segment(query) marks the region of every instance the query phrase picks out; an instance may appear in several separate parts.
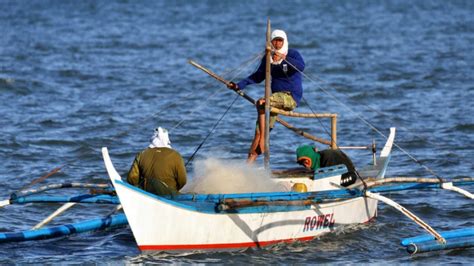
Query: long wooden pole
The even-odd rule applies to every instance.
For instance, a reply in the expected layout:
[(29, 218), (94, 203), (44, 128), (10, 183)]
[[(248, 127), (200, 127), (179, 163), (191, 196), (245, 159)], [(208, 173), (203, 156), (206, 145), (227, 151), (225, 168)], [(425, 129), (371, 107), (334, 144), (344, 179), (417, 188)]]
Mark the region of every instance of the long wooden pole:
[[(304, 137), (327, 145), (331, 145), (330, 141), (319, 138), (308, 133), (291, 125), (287, 122), (279, 117), (275, 120), (287, 128), (300, 135)], [(230, 82), (221, 77), (215, 73), (194, 61), (190, 60), (188, 62), (192, 65), (199, 69), (203, 71), (212, 77), (228, 86)], [(256, 101), (251, 97), (241, 90), (238, 89), (234, 91), (248, 101), (254, 105), (256, 105)], [(332, 114), (321, 114), (320, 118), (321, 117), (331, 117)], [(284, 111), (280, 114), (286, 115), (290, 112), (284, 112)], [(313, 117), (319, 117), (317, 114)]]
[[(13, 194), (17, 194), (15, 193), (20, 192), (32, 186), (37, 183), (38, 183), (55, 174), (60, 171), (63, 166), (61, 166), (55, 168), (45, 175), (33, 180), (33, 181), (19, 189), (17, 192), (11, 193)], [(8, 199), (0, 201), (0, 208), (11, 204), (10, 199)]]
[(300, 129), (294, 127), (285, 121), (278, 117), (277, 116), (277, 120), (275, 120), (287, 128), (291, 130), (297, 134), (302, 136), (308, 139), (324, 144), (329, 145), (327, 146), (331, 145), (331, 141), (316, 137), (309, 134)]
[(26, 185), (21, 188), (20, 188), (19, 192), (20, 191), (24, 190), (32, 186), (37, 183), (38, 183), (55, 174), (61, 170), (63, 166), (60, 166), (55, 168), (45, 175), (42, 176), (38, 178), (33, 180), (33, 181)]
[(337, 115), (333, 117), (331, 119), (331, 149), (337, 149)]
[(449, 183), (442, 183), (441, 186), (444, 189), (454, 191), (463, 195), (471, 199), (474, 199), (474, 194), (471, 193), (466, 190), (462, 189), (458, 187), (454, 186), (452, 182), (447, 182)]
[(270, 66), (271, 62), (271, 50), (270, 37), (271, 39), (270, 32), (271, 31), (270, 24), (270, 20), (268, 17), (267, 21), (266, 42), (266, 64), (265, 87), (265, 130), (264, 134), (265, 142), (264, 147), (265, 145), (264, 158), (264, 165), (266, 169), (269, 169), (270, 155), (270, 148), (269, 137), (270, 129), (269, 125), (270, 119), (270, 111), (271, 81), (271, 70)]
[(188, 64), (189, 63), (199, 69), (210, 75), (210, 76), (223, 83), (224, 83), (227, 87), (230, 83), (231, 82), (218, 75), (212, 71), (203, 66), (192, 60), (188, 60)]
[[(210, 76), (223, 83), (227, 86), (231, 83), (230, 82), (208, 69), (203, 66), (192, 60), (187, 61), (192, 65), (210, 75)], [(235, 90), (235, 92), (241, 96), (246, 99), (253, 104), (256, 105), (256, 101), (241, 90), (239, 89)]]
[(325, 113), (316, 113), (318, 114), (312, 113), (299, 113), (291, 111), (287, 111), (273, 107), (270, 108), (271, 113), (281, 114), (282, 115), (291, 117), (308, 118), (329, 118), (334, 119), (332, 118), (337, 118), (337, 114)]

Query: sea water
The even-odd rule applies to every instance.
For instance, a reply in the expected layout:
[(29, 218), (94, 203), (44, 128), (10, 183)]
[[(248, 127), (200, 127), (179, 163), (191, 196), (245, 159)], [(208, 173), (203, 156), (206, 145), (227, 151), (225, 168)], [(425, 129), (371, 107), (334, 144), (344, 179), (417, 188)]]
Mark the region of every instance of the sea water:
[[(427, 169), (442, 177), (472, 176), (474, 152), (474, 52), (474, 1), (416, 1), (217, 1), (18, 1), (2, 0), (0, 11), (0, 183), (3, 198), (60, 165), (62, 170), (39, 184), (86, 182), (106, 183), (108, 179), (100, 153), (101, 147), (107, 146), (116, 168), (124, 177), (137, 153), (146, 147), (156, 126), (168, 128), (173, 147), (181, 153), (186, 163), (199, 146), (195, 160), (188, 162), (189, 184), (199, 179), (201, 169), (216, 175), (207, 189), (219, 182), (220, 171), (232, 166), (234, 161), (244, 163), (254, 133), (256, 114), (255, 108), (206, 74), (186, 62), (192, 59), (230, 80), (238, 81), (255, 70), (264, 49), (267, 17), (273, 27), (286, 30), (290, 47), (298, 50), (305, 59), (304, 98), (296, 110), (300, 112), (338, 113), (338, 142), (340, 146), (369, 145), (375, 140), (379, 154), (391, 126), (397, 127), (396, 143), (404, 150), (394, 148), (387, 176), (410, 176), (433, 177)], [(366, 224), (352, 226), (309, 242), (279, 245), (268, 248), (238, 252), (140, 255), (129, 227), (50, 240), (0, 245), (0, 263), (69, 264), (194, 263), (257, 264), (373, 263), (472, 264), (473, 249), (448, 251), (410, 256), (399, 245), (400, 239), (424, 233), (418, 226), (395, 210), (380, 203), (377, 219)], [(474, 226), (474, 206), (471, 201), (451, 191), (427, 190), (385, 194), (412, 211), (439, 231)], [(56, 204), (10, 205), (0, 211), (0, 228), (3, 232), (29, 229), (60, 206)], [(271, 168), (276, 169), (299, 167), (295, 163), (295, 150), (298, 145), (312, 143), (277, 124), (271, 134)], [(111, 211), (114, 205), (76, 205), (50, 224), (55, 225), (99, 217)], [(303, 120), (284, 117), (288, 122), (319, 137), (328, 138), (330, 123), (326, 120)], [(258, 170), (263, 164), (260, 157), (255, 164), (256, 172), (251, 174), (245, 170), (236, 176), (239, 186), (260, 181), (266, 175)], [(347, 151), (358, 168), (371, 161), (371, 151)], [(255, 99), (263, 96), (263, 86), (246, 87), (246, 92)], [(50, 194), (74, 195), (79, 192), (55, 191)]]

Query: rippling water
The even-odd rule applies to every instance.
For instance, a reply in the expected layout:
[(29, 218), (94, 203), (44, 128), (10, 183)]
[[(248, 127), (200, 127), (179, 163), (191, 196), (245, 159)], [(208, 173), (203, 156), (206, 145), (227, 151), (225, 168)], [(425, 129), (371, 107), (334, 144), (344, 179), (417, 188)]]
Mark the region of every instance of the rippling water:
[[(304, 100), (299, 108), (300, 112), (339, 112), (339, 145), (368, 145), (374, 138), (380, 147), (384, 139), (374, 128), (387, 135), (390, 126), (398, 127), (397, 143), (426, 167), (443, 177), (472, 176), (474, 151), (474, 121), (472, 117), (474, 97), (474, 22), (472, 1), (387, 1), (371, 3), (362, 1), (154, 1), (3, 1), (0, 13), (0, 147), (2, 199), (29, 182), (58, 166), (64, 165), (62, 172), (47, 179), (44, 184), (68, 181), (95, 182), (107, 180), (100, 153), (101, 146), (108, 146), (117, 169), (123, 173), (127, 171), (135, 153), (147, 145), (151, 130), (158, 125), (171, 129), (171, 142), (188, 159), (236, 96), (221, 85), (186, 62), (191, 58), (230, 78), (242, 78), (256, 68), (255, 63), (243, 69), (242, 64), (255, 58), (263, 50), (266, 19), (270, 17), (273, 28), (282, 28), (288, 32), (290, 46), (299, 50), (307, 62)], [(349, 228), (314, 241), (241, 252), (140, 255), (128, 228), (78, 235), (60, 239), (1, 245), (0, 263), (104, 263), (176, 262), (193, 263), (381, 263), (432, 262), (441, 263), (472, 263), (473, 250), (457, 250), (409, 257), (399, 245), (399, 239), (422, 233), (421, 229), (392, 209), (380, 204), (378, 217), (374, 222)], [(441, 231), (474, 226), (474, 208), (472, 202), (452, 193), (432, 190), (395, 193), (389, 195)], [(254, 108), (239, 98), (197, 155), (199, 159), (211, 156), (226, 159), (244, 159), (254, 130)], [(54, 204), (19, 205), (0, 210), (0, 230), (5, 231), (26, 230), (58, 207)], [(272, 168), (294, 167), (294, 147), (307, 142), (278, 125), (272, 133)], [(400, 150), (394, 150), (388, 175), (431, 176), (428, 172)], [(76, 206), (58, 220), (57, 224), (99, 216), (111, 210), (110, 206)], [(287, 119), (292, 123), (316, 135), (325, 136), (328, 123)], [(370, 153), (350, 151), (355, 164), (361, 166), (370, 160)], [(255, 86), (247, 91), (253, 98), (262, 95), (262, 87)]]

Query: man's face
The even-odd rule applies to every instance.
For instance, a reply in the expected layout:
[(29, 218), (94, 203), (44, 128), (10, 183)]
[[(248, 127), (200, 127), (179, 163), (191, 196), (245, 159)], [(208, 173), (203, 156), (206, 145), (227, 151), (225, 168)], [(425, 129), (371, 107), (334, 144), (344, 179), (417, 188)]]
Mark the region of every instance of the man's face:
[(271, 41), (272, 43), (272, 44), (276, 50), (278, 50), (282, 48), (284, 43), (284, 39), (282, 38), (277, 37), (275, 38)]
[(305, 168), (310, 170), (311, 168), (311, 164), (312, 164), (310, 159), (306, 158), (301, 158), (303, 159), (298, 160), (298, 164), (299, 164), (305, 167)]

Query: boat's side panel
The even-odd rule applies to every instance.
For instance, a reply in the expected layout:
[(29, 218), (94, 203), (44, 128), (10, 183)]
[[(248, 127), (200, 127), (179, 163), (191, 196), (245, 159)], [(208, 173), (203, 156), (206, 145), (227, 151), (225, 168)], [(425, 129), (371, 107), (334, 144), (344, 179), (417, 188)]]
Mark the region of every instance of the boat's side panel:
[(375, 216), (376, 208), (376, 201), (362, 198), (357, 198), (335, 203), (317, 205), (311, 209), (298, 211), (262, 213), (204, 213), (180, 207), (170, 201), (157, 199), (139, 190), (118, 182), (115, 186), (126, 214), (139, 248), (145, 250), (201, 249), (240, 248), (264, 245), (284, 241), (289, 241), (298, 239), (307, 240), (324, 233), (329, 232), (339, 225), (365, 222)]

